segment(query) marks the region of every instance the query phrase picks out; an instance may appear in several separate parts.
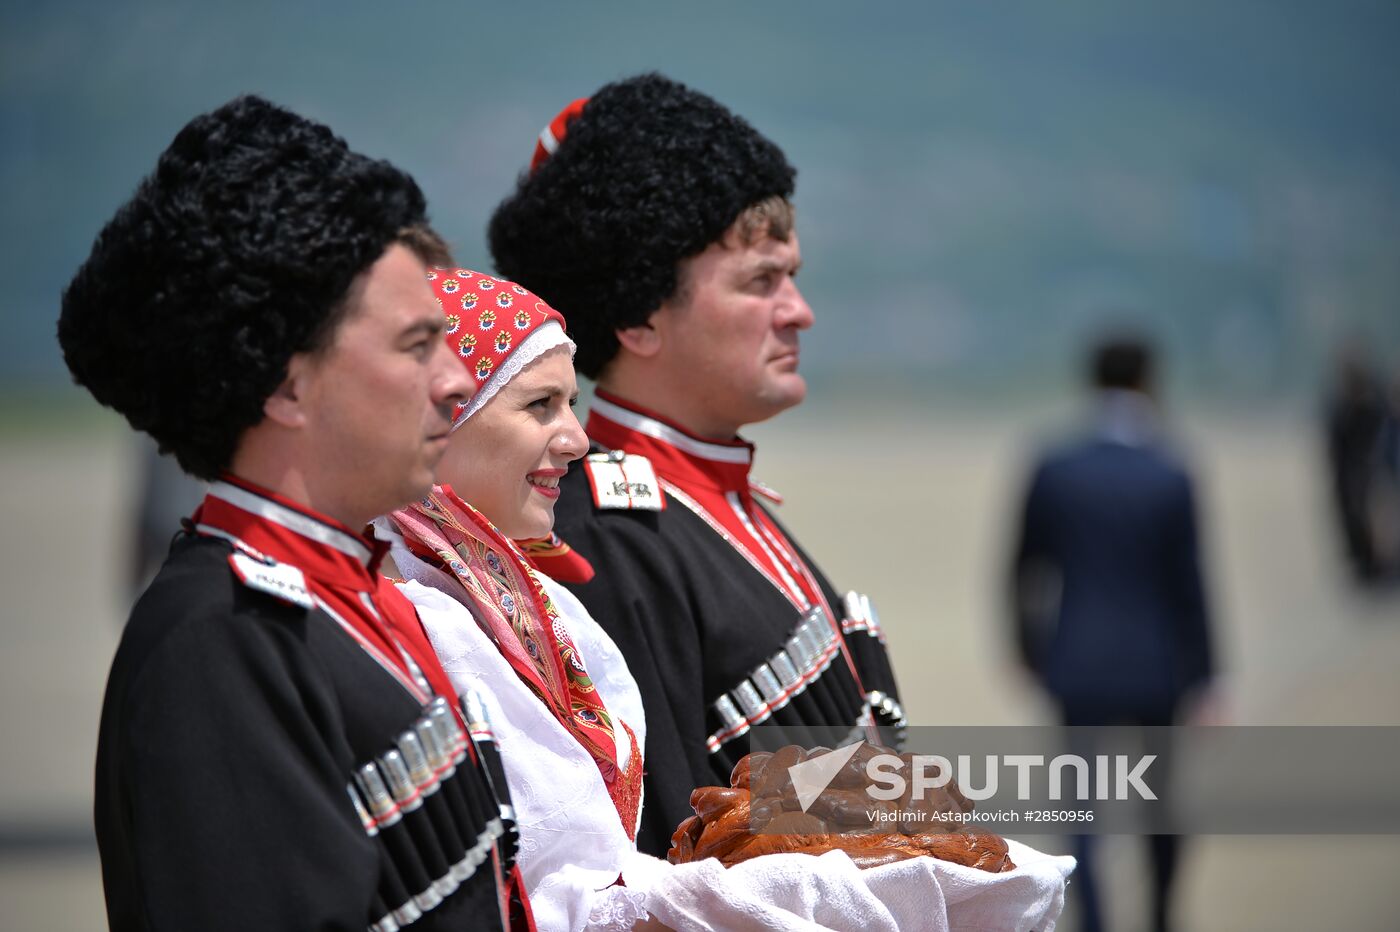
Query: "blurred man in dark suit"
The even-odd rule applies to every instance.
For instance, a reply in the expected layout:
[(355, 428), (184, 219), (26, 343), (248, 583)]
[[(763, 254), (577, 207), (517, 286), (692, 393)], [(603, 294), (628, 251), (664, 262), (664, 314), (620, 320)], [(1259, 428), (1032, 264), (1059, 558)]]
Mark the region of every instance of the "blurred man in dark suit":
[(1382, 581), (1386, 568), (1384, 528), (1377, 523), (1385, 491), (1385, 448), (1388, 424), (1395, 423), (1382, 381), (1365, 349), (1357, 343), (1342, 347), (1337, 356), (1325, 411), (1326, 444), (1337, 516), (1354, 578), (1366, 586)]
[[(1145, 340), (1129, 338), (1104, 341), (1091, 354), (1091, 378), (1095, 393), (1092, 423), (1087, 433), (1041, 457), (1027, 491), (1014, 558), (1013, 583), (1016, 631), (1023, 661), (1060, 706), (1065, 725), (1171, 725), (1206, 693), (1213, 670), (1207, 607), (1200, 565), (1195, 499), (1190, 473), (1168, 446), (1154, 400), (1153, 353)], [(1175, 836), (1152, 835), (1155, 928), (1166, 928), (1168, 895), (1178, 856)], [(1077, 877), (1085, 929), (1098, 930), (1102, 923), (1093, 878), (1090, 836), (1080, 836), (1075, 846), (1080, 865)]]

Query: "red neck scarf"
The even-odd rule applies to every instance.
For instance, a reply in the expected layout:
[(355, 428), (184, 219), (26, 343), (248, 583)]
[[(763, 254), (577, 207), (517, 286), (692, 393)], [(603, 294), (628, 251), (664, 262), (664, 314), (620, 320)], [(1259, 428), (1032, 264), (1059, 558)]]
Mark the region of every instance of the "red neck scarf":
[(547, 592), (520, 551), (485, 517), (453, 493), (450, 487), (440, 486), (426, 498), (390, 516), (414, 555), (446, 571), (461, 584), (475, 609), (474, 616), (518, 676), (595, 760), (629, 838), (634, 837), (641, 782), (640, 753), (630, 727), (621, 723), (632, 745), (626, 773), (618, 768), (613, 722)]

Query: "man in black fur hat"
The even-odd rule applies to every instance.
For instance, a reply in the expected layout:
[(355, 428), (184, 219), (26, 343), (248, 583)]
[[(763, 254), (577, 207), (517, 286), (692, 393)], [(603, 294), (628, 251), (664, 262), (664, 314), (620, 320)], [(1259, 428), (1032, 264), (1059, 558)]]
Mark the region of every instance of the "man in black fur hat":
[[(189, 474), (211, 482), (208, 494), (131, 616), (112, 666), (102, 713), (96, 771), (95, 819), (110, 927), (115, 930), (232, 930), (533, 928), (501, 820), (510, 813), (489, 744), (471, 748), (449, 683), (409, 603), (376, 571), (384, 550), (360, 532), (368, 520), (425, 494), (446, 444), (453, 408), (470, 390), (467, 373), (441, 340), (445, 317), (427, 283), (426, 264), (447, 262), (444, 244), (426, 224), (423, 194), (406, 173), (353, 152), (328, 129), (255, 97), (243, 97), (189, 122), (100, 235), (63, 297), (58, 337), (75, 380), (170, 452)], [(72, 552), (83, 553), (87, 528), (74, 528)]]
[(574, 101), (542, 134), (533, 165), (491, 219), (490, 246), (501, 273), (536, 291), (569, 317), (579, 371), (598, 382), (587, 429), (597, 451), (570, 471), (556, 512), (558, 536), (591, 564), (593, 574), (554, 548), (532, 548), (538, 565), (568, 583), (620, 646), (642, 691), (648, 718), (646, 808), (638, 842), (643, 851), (662, 855), (696, 785), (727, 784), (730, 767), (747, 751), (746, 733), (753, 724), (903, 727), (903, 717), (880, 630), (868, 598), (838, 592), (759, 500), (781, 498), (748, 477), (754, 448), (738, 432), (802, 402), (807, 388), (799, 370), (799, 333), (813, 325), (812, 311), (793, 281), (802, 262), (791, 202), (795, 172), (777, 146), (715, 100), (659, 75), (648, 74), (607, 85), (586, 101)]

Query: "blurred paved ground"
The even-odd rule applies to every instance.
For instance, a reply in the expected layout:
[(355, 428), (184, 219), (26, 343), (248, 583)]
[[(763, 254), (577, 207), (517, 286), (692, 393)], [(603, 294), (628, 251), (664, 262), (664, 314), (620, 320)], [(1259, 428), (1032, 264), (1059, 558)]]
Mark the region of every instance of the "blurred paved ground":
[[(1007, 662), (999, 586), (1013, 498), (1040, 426), (1023, 415), (986, 418), (871, 407), (823, 417), (805, 410), (752, 432), (761, 445), (756, 473), (790, 497), (781, 513), (839, 584), (873, 593), (895, 649), (906, 704), (914, 724), (1043, 722), (1048, 711)], [(7, 527), (0, 564), (5, 600), (0, 681), (0, 927), (19, 930), (102, 929), (101, 885), (88, 829), (94, 740), (102, 686), (126, 603), (118, 572), (134, 449), (115, 424), (80, 436), (30, 432), (0, 435), (0, 501)], [(1400, 592), (1390, 599), (1365, 598), (1351, 591), (1339, 569), (1311, 424), (1239, 418), (1193, 421), (1189, 435), (1202, 476), (1212, 580), (1235, 721), (1245, 723), (1400, 724)], [(1180, 881), (1182, 930), (1304, 929), (1387, 930), (1400, 927), (1400, 838), (1212, 838), (1196, 839)], [(1108, 838), (1104, 846), (1117, 929), (1136, 929), (1129, 918), (1145, 890), (1145, 871), (1134, 839)]]

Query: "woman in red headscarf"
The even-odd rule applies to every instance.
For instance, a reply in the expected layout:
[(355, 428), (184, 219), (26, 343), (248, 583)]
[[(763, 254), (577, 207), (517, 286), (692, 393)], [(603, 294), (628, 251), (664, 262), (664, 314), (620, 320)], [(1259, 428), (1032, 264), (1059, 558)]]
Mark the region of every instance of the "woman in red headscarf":
[(493, 691), (483, 712), (507, 751), (503, 756), (520, 835), (519, 861), (540, 929), (575, 927), (592, 912), (646, 918), (639, 897), (615, 886), (625, 859), (632, 855), (641, 801), (642, 752), (646, 730), (639, 692), (617, 647), (568, 591), (534, 569), (514, 541), (549, 537), (559, 482), (570, 462), (587, 453), (588, 441), (572, 411), (577, 390), (572, 362), (573, 344), (565, 334), (563, 316), (521, 286), (465, 269), (431, 270), (431, 283), (447, 318), (445, 337), (475, 379), (475, 392), (457, 410), (438, 473), (440, 483), (426, 499), (376, 522), (376, 534), (391, 544), (391, 557), (447, 671), (460, 692), (489, 682)]

